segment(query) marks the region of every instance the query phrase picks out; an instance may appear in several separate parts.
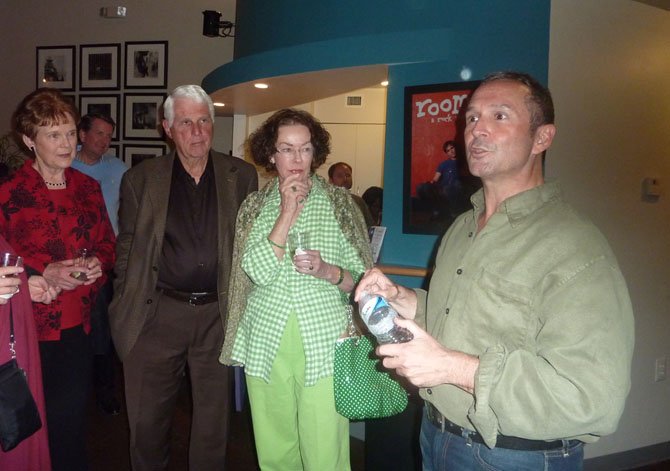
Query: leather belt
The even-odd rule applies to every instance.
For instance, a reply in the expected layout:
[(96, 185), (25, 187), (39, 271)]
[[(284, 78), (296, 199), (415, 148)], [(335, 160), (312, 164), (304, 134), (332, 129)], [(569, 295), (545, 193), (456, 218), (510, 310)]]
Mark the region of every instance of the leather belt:
[[(571, 447), (580, 443), (578, 440), (556, 440), (552, 441), (534, 440), (498, 434), (496, 441), (496, 448), (501, 448), (525, 451), (546, 451), (558, 449), (565, 447)], [(485, 445), (483, 438), (478, 432), (464, 428), (450, 421), (439, 412), (431, 403), (426, 401), (425, 404), (426, 415), (429, 421), (443, 432), (446, 431), (470, 441)]]
[(159, 289), (160, 292), (173, 299), (187, 303), (193, 306), (196, 306), (208, 304), (218, 301), (218, 292), (186, 292), (177, 290), (165, 289)]

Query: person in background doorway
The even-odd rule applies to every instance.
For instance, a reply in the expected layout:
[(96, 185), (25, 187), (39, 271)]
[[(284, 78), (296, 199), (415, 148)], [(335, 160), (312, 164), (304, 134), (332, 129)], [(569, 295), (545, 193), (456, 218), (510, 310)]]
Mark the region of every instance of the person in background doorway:
[(373, 224), (371, 225), (377, 226), (381, 225), (382, 220), (383, 200), (383, 190), (381, 187), (373, 186), (370, 187), (363, 193), (362, 198), (368, 208), (371, 215)]
[[(119, 194), (121, 179), (127, 168), (123, 162), (114, 156), (106, 155), (114, 132), (115, 124), (112, 118), (98, 114), (87, 114), (81, 118), (78, 127), (80, 149), (72, 163), (72, 167), (95, 179), (100, 183), (108, 214), (115, 233), (118, 234), (118, 218)], [(120, 411), (120, 404), (116, 397), (115, 384), (115, 354), (111, 338), (108, 315), (108, 306), (111, 301), (113, 292), (113, 271), (107, 273), (107, 281), (101, 288), (91, 312), (91, 337), (94, 356), (93, 373), (93, 385), (96, 396), (96, 402), (100, 410), (107, 415), (118, 415)]]
[(425, 403), (420, 440), (424, 470), (498, 470), (543, 469), (582, 470), (584, 444), (616, 431), (631, 384), (630, 372), (634, 343), (634, 320), (627, 288), (612, 249), (595, 225), (565, 202), (558, 184), (544, 182), (543, 157), (555, 135), (553, 102), (549, 91), (527, 73), (499, 72), (485, 78), (472, 95), (465, 113), (465, 142), (470, 173), (481, 178), (484, 187), (472, 196), (474, 208), (458, 217), (442, 239), (428, 291), (408, 289), (393, 282), (377, 269), (369, 270), (356, 289), (357, 300), (363, 291), (384, 296), (403, 318), (395, 321), (415, 334), (411, 342), (377, 347), (385, 367), (394, 369), (418, 388)]
[(344, 162), (338, 162), (331, 165), (328, 170), (329, 180), (330, 183), (336, 186), (344, 188), (350, 191), (351, 196), (363, 215), (368, 228), (374, 225), (374, 220), (367, 205), (361, 197), (351, 192), (352, 184), (352, 169), (350, 165)]
[(168, 155), (144, 161), (126, 172), (122, 180), (114, 296), (109, 313), (113, 340), (124, 367), (126, 402), (130, 432), (130, 454), (133, 471), (164, 470), (168, 467), (171, 424), (180, 387), (187, 372), (191, 382), (192, 410), (189, 450), (189, 470), (224, 470), (230, 417), (230, 369), (218, 362), (223, 336), (235, 219), (240, 205), (249, 193), (257, 189), (257, 173), (252, 165), (232, 156), (211, 150), (215, 110), (211, 98), (198, 85), (183, 85), (174, 89), (164, 102), (163, 129), (176, 148)]

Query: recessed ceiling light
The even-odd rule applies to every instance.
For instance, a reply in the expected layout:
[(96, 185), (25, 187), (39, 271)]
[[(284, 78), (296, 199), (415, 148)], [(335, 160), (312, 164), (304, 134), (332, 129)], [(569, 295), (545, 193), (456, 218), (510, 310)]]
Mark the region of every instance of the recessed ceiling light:
[(385, 80), (381, 82), (381, 85), (385, 87), (388, 86), (389, 82), (388, 80)]
[(225, 105), (224, 103), (220, 102), (215, 102), (212, 104), (216, 107), (224, 107)]
[(262, 83), (256, 83), (255, 82), (254, 87), (261, 89), (266, 89), (270, 86), (268, 84)]

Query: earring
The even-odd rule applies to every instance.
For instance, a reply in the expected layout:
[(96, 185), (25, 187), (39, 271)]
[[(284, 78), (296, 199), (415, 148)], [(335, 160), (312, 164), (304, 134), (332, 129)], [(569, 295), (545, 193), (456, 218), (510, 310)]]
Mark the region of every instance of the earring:
[(270, 163), (274, 165), (275, 164), (275, 160), (276, 159), (272, 158), (270, 159)]

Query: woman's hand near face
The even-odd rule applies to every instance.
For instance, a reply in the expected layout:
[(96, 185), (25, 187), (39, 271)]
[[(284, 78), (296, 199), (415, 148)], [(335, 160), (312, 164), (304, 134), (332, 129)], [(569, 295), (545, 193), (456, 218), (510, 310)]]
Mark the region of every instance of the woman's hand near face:
[(72, 290), (84, 284), (84, 282), (73, 277), (71, 273), (81, 271), (83, 267), (75, 266), (75, 261), (72, 259), (57, 262), (54, 262), (47, 265), (42, 275), (47, 281), (51, 285), (61, 289), (62, 290)]
[(45, 278), (41, 276), (31, 276), (28, 281), (31, 299), (32, 301), (47, 304), (51, 303), (57, 296), (60, 291), (60, 289), (49, 284)]
[(305, 180), (303, 176), (298, 174), (292, 174), (279, 183), (279, 190), (281, 198), (280, 213), (291, 217), (291, 227), (302, 210), (302, 209), (311, 189), (311, 180)]
[[(9, 266), (5, 267), (0, 267), (0, 295), (12, 295), (18, 292), (21, 281), (18, 276), (14, 276), (24, 271), (24, 267)], [(0, 297), (0, 304), (6, 304), (11, 297), (7, 299)]]

